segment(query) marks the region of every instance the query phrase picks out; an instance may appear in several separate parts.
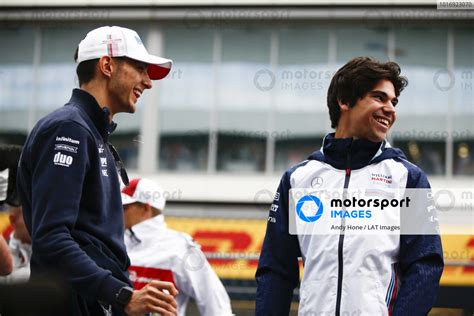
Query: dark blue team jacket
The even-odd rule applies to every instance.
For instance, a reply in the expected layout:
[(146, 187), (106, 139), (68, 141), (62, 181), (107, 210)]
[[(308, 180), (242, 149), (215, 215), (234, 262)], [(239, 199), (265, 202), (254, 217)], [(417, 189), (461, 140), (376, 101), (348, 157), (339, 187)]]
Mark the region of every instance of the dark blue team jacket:
[(32, 277), (46, 273), (51, 273), (65, 281), (71, 286), (75, 296), (71, 314), (84, 315), (97, 313), (89, 306), (97, 306), (96, 301), (113, 304), (115, 295), (121, 287), (130, 285), (127, 271), (129, 261), (123, 240), (124, 227), (119, 178), (113, 155), (107, 143), (108, 136), (115, 128), (115, 123), (109, 123), (109, 113), (107, 108), (101, 109), (93, 96), (81, 89), (74, 89), (70, 101), (64, 106), (41, 119), (32, 130), (26, 141), (18, 169), (17, 186), (23, 207), (25, 222), (32, 237), (32, 248), (31, 269)]

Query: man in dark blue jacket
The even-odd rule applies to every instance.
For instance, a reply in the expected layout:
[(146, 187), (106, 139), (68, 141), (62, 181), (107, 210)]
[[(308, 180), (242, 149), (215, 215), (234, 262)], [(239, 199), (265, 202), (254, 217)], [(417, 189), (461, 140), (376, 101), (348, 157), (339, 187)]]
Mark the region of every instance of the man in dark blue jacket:
[(116, 151), (107, 141), (116, 126), (112, 119), (115, 114), (122, 112), (135, 113), (137, 100), (145, 90), (152, 87), (152, 80), (163, 79), (169, 72), (173, 61), (148, 54), (136, 31), (116, 26), (93, 29), (79, 44), (75, 57), (80, 89), (74, 89), (70, 100), (61, 108), (41, 119), (28, 136), (20, 161), (18, 173), (18, 191), (23, 206), (25, 222), (32, 238), (31, 278), (51, 275), (63, 281), (73, 293), (70, 315), (102, 315), (143, 314), (149, 311), (169, 315), (176, 314), (176, 303), (173, 297), (178, 293), (171, 283), (154, 281), (139, 291), (132, 290), (127, 271), (129, 261), (123, 240), (124, 234), (123, 211), (121, 202), (119, 173), (124, 183), (128, 184), (126, 173)]
[[(256, 307), (256, 315), (288, 315), (294, 288), (299, 284), (299, 269), (298, 258), (302, 256), (304, 268), (300, 289), (299, 315), (426, 315), (434, 304), (437, 290), (443, 267), (442, 249), (439, 235), (435, 233), (418, 235), (386, 233), (372, 234), (349, 234), (344, 232), (345, 216), (340, 220), (341, 226), (334, 234), (290, 234), (291, 216), (295, 217), (295, 209), (290, 208), (290, 190), (333, 190), (368, 189), (374, 192), (393, 192), (390, 190), (429, 189), (429, 183), (424, 173), (416, 166), (408, 162), (400, 150), (391, 147), (385, 137), (395, 121), (397, 98), (408, 82), (400, 74), (400, 67), (394, 62), (380, 63), (368, 57), (358, 57), (348, 62), (334, 75), (328, 91), (328, 106), (332, 126), (337, 131), (324, 137), (322, 148), (307, 159), (286, 171), (282, 178), (270, 210), (265, 238), (260, 257), (256, 278), (258, 285)], [(315, 214), (308, 212), (311, 218), (304, 217), (305, 222), (316, 222), (324, 213), (320, 206)], [(424, 216), (427, 208), (411, 209), (411, 216)], [(381, 216), (394, 216), (387, 212)]]

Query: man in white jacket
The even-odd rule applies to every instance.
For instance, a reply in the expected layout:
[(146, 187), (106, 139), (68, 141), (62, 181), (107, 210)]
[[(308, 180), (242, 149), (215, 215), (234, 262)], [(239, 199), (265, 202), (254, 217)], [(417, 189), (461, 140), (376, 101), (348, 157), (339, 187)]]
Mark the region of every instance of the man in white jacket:
[(162, 212), (166, 203), (164, 192), (160, 186), (148, 179), (133, 179), (128, 186), (122, 190), (122, 202), (124, 206), (125, 232), (125, 243), (131, 263), (129, 268), (130, 276), (136, 290), (153, 280), (167, 281), (174, 283), (179, 292), (176, 298), (179, 315), (185, 315), (188, 302), (191, 297), (195, 300), (201, 314), (214, 316), (223, 315), (232, 315), (230, 300), (223, 285), (206, 259), (200, 248), (189, 235), (167, 228)]

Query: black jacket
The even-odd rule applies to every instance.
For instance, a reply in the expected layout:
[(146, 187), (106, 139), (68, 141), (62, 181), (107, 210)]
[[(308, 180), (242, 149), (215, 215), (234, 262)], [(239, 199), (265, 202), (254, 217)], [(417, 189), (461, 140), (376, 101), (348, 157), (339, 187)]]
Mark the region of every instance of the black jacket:
[(70, 101), (63, 107), (51, 113), (39, 121), (28, 136), (20, 161), (17, 180), (17, 187), (22, 204), (26, 226), (31, 234), (33, 250), (31, 265), (32, 278), (46, 274), (51, 274), (64, 280), (73, 290), (73, 301), (71, 315), (83, 315), (94, 314), (101, 311), (98, 301), (108, 304), (114, 304), (115, 295), (121, 287), (130, 285), (127, 271), (129, 261), (123, 241), (124, 227), (119, 178), (113, 155), (107, 141), (109, 134), (114, 130), (116, 125), (108, 120), (109, 113), (107, 108), (101, 109), (94, 97), (81, 89), (74, 89)]

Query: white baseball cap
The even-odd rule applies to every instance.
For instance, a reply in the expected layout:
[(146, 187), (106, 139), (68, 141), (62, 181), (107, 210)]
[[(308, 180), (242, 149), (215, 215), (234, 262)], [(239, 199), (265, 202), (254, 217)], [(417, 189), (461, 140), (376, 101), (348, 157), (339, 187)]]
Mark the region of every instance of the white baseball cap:
[(167, 76), (171, 69), (172, 65), (172, 60), (157, 56), (150, 55), (145, 47), (138, 34), (133, 30), (127, 28), (116, 26), (104, 26), (90, 31), (83, 40), (79, 43), (77, 63), (89, 60), (100, 58), (104, 56), (117, 57), (126, 57), (149, 64), (148, 71), (150, 79), (154, 80), (158, 80)]
[(122, 190), (122, 204), (125, 205), (137, 202), (148, 204), (153, 207), (157, 209), (162, 211), (164, 209), (166, 202), (163, 189), (156, 183), (148, 179), (143, 178), (141, 179), (137, 178), (131, 180), (128, 186), (124, 187)]

